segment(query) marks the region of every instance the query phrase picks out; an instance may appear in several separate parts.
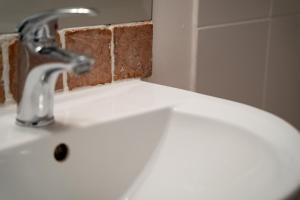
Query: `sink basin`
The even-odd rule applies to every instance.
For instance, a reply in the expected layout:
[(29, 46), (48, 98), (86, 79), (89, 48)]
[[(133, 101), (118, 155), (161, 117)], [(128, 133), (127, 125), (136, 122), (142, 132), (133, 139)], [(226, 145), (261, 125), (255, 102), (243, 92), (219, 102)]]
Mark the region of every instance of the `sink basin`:
[(217, 98), (137, 80), (133, 80), (104, 86), (88, 88), (68, 93), (58, 94), (55, 98), (55, 111), (56, 123), (46, 128), (24, 128), (15, 125), (15, 105), (10, 105), (0, 109), (0, 199), (9, 200), (80, 200), (84, 199), (95, 200), (184, 200), (207, 199), (254, 200), (293, 199), (300, 187), (300, 136), (298, 131), (286, 122), (271, 114), (249, 106)]

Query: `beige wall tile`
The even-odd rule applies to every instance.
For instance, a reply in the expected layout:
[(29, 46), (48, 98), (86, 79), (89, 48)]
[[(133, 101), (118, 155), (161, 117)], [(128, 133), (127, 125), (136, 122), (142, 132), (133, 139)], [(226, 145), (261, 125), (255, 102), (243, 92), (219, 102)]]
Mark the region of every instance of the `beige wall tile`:
[(257, 23), (250, 23), (241, 25), (199, 30), (198, 48), (196, 88), (197, 92), (224, 98), (260, 107), (262, 106), (262, 100), (264, 76), (267, 36), (268, 24), (267, 22), (261, 22)]
[(272, 21), (272, 29), (270, 47), (270, 53), (268, 70), (268, 74), (266, 96), (266, 109), (282, 117), (300, 129), (300, 15), (293, 16), (274, 18)]
[(272, 14), (273, 16), (286, 15), (300, 13), (300, 0), (274, 0), (273, 6), (273, 10)]
[(270, 5), (271, 0), (213, 0), (199, 0), (198, 22), (198, 26), (205, 26), (209, 25), (227, 23), (247, 20), (267, 17), (269, 15)]

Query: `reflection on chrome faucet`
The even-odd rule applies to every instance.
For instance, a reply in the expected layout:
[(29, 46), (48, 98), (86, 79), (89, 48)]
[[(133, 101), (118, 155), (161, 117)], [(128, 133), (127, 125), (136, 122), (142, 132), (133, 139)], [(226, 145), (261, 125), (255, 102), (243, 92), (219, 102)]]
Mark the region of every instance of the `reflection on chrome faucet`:
[[(18, 29), (21, 43), (21, 49), (22, 53), (19, 68), (22, 69), (25, 82), (20, 101), (18, 105), (17, 116), (16, 120), (18, 125), (29, 126), (44, 126), (54, 122), (53, 109), (53, 101), (56, 81), (60, 73), (64, 71), (72, 72), (76, 74), (80, 74), (89, 71), (94, 62), (94, 60), (85, 56), (69, 52), (59, 48), (56, 43), (55, 39), (57, 28), (57, 19), (60, 17), (78, 14), (96, 15), (96, 11), (85, 8), (67, 8), (49, 11), (29, 17), (22, 22)], [(41, 59), (46, 57), (46, 61), (30, 70), (31, 62), (30, 64), (31, 58)]]

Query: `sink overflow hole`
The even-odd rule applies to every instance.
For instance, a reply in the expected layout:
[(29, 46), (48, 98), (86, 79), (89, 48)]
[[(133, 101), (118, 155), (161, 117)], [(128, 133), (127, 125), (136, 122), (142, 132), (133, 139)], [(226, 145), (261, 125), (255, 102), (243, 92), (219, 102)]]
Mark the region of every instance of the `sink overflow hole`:
[(57, 161), (61, 162), (66, 160), (67, 156), (68, 158), (69, 151), (68, 146), (66, 144), (62, 143), (58, 145), (57, 145), (54, 151), (54, 157), (56, 160)]

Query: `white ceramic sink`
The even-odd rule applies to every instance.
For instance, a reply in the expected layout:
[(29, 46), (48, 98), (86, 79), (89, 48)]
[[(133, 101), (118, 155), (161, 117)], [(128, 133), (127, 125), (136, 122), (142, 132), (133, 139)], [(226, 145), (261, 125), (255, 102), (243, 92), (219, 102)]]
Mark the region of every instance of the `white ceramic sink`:
[[(225, 100), (136, 80), (124, 82), (57, 95), (55, 103), (56, 123), (50, 127), (35, 129), (15, 126), (15, 106), (7, 106), (0, 109), (0, 199), (7, 200), (178, 200), (220, 200), (272, 200), (293, 198), (300, 186), (300, 136), (298, 131), (288, 124), (275, 116), (249, 106)], [(70, 151), (64, 161), (57, 161), (54, 157), (55, 146), (65, 143)]]

